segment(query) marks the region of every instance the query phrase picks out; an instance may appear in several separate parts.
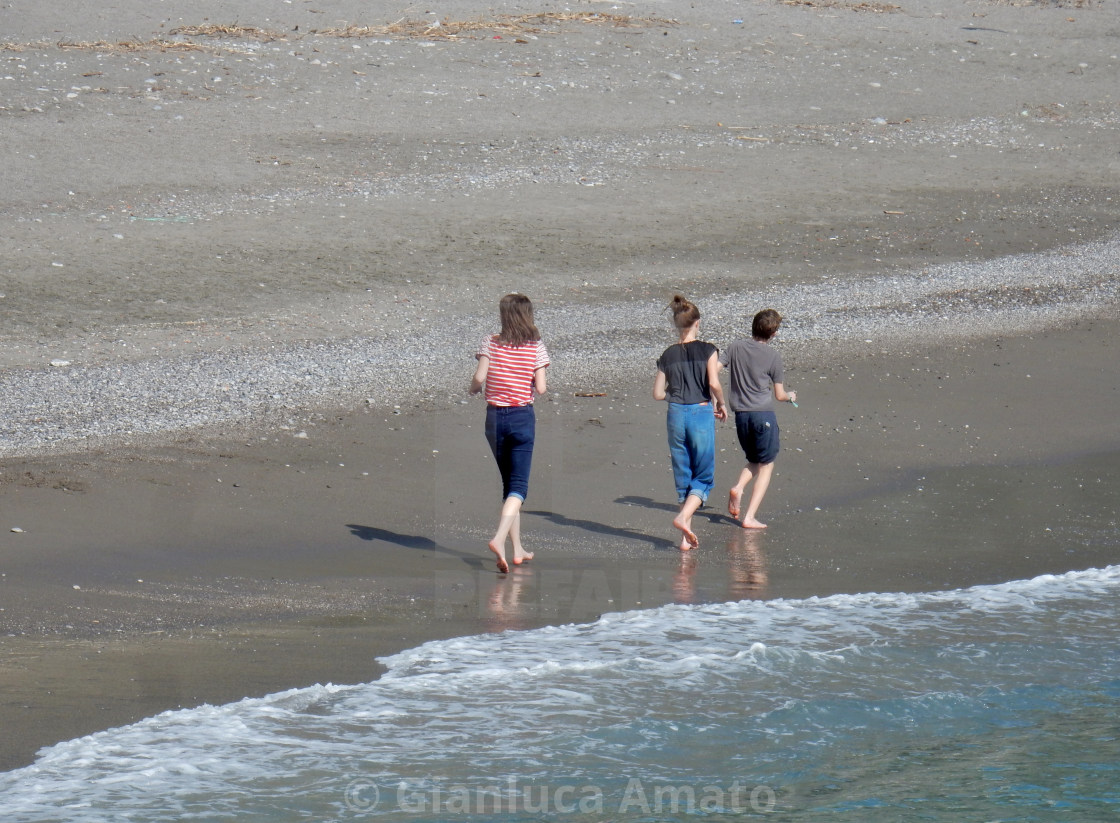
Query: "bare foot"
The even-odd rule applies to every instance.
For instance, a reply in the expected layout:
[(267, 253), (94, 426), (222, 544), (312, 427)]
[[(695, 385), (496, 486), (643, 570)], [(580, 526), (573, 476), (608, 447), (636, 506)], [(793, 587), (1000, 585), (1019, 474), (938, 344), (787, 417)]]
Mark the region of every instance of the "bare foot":
[(753, 517), (748, 518), (744, 518), (741, 525), (746, 529), (764, 529), (768, 528), (767, 524), (762, 523)]
[(690, 551), (694, 546), (688, 541), (687, 537), (683, 537), (681, 543), (679, 546), (679, 550), (682, 552), (686, 552)]
[(732, 488), (729, 493), (728, 510), (731, 517), (738, 518), (740, 511), (740, 506), (742, 491)]
[(535, 553), (529, 552), (522, 552), (520, 555), (516, 554), (513, 559), (513, 563), (515, 566), (519, 566), (526, 562), (533, 559)]
[(492, 541), (488, 544), (488, 548), (496, 555), (497, 561), (497, 567), (500, 574), (507, 574), (509, 571), (509, 567), (505, 559), (503, 548), (497, 547)]
[(692, 532), (688, 524), (684, 522), (678, 517), (673, 520), (673, 526), (681, 531), (683, 535), (683, 539), (681, 545), (681, 549), (686, 551), (698, 547), (699, 543), (698, 537)]

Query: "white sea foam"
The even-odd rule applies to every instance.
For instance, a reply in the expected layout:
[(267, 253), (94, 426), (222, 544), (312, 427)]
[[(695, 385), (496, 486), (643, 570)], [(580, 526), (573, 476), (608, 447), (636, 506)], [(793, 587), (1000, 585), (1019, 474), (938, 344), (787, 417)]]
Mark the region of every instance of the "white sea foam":
[(1120, 565), (969, 589), (927, 594), (857, 594), (793, 601), (749, 601), (615, 613), (589, 623), (434, 641), (383, 659), (388, 671), (376, 682), (354, 686), (324, 685), (218, 706), (171, 712), (45, 749), (33, 766), (0, 776), (0, 816), (8, 823), (24, 821), (153, 821), (279, 813), (282, 808), (336, 819), (350, 781), (363, 780), (387, 793), (402, 785), (431, 791), (431, 781), (475, 786), (510, 778), (547, 783), (578, 776), (618, 795), (620, 775), (676, 774), (686, 781), (716, 781), (749, 769), (759, 780), (787, 783), (834, 768), (839, 746), (903, 746), (916, 734), (934, 735), (951, 747), (995, 729), (1029, 727), (1040, 711), (1061, 715), (1072, 695), (1090, 694), (1086, 710), (1119, 698), (1107, 683), (1120, 682), (1120, 656), (1115, 635), (1120, 599)]

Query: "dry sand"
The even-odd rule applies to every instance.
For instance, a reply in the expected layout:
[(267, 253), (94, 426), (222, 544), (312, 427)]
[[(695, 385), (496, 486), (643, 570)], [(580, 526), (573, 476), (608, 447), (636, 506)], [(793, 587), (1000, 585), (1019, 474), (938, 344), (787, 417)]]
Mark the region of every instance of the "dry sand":
[[(0, 769), (28, 764), (41, 746), (178, 707), (378, 675), (375, 657), (440, 636), (592, 619), (606, 610), (746, 597), (803, 597), (844, 591), (941, 589), (1109, 564), (1117, 557), (1117, 373), (1118, 113), (1120, 12), (1108, 3), (686, 3), (382, 6), (354, 3), (116, 3), (113, 8), (0, 1), (0, 183), (0, 359), (4, 415), (0, 496)], [(731, 427), (722, 427), (716, 504), (699, 516), (700, 551), (681, 557), (669, 526), (673, 500), (660, 405), (649, 399), (652, 354), (672, 340), (659, 309), (676, 289), (698, 300), (717, 344), (741, 330), (743, 318), (771, 301), (788, 317), (783, 353), (800, 408), (780, 410), (784, 447), (758, 536), (736, 528), (719, 506), (741, 460)], [(538, 448), (525, 525), (539, 557), (507, 578), (495, 575), (484, 548), (499, 502), (477, 402), (463, 403), (473, 343), (492, 323), (497, 297), (512, 289), (530, 294), (556, 361), (550, 395), (539, 404)], [(503, 27), (446, 36), (455, 20), (503, 22)]]

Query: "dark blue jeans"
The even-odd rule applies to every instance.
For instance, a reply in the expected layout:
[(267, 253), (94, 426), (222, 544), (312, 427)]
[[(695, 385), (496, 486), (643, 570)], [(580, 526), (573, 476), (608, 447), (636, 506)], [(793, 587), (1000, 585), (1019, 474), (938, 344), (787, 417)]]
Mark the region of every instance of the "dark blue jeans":
[(512, 496), (519, 497), (523, 502), (526, 498), (535, 438), (535, 413), (532, 405), (515, 407), (488, 406), (485, 427), (486, 437), (496, 461), (502, 478), (503, 490), (502, 499)]

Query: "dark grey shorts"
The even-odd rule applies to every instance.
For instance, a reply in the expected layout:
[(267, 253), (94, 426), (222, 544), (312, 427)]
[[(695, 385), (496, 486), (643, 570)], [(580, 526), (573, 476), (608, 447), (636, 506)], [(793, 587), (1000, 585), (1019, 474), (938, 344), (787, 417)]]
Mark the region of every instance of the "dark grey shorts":
[(755, 411), (753, 412), (736, 412), (735, 419), (736, 429), (739, 441), (748, 462), (759, 464), (774, 463), (780, 450), (779, 429), (776, 414), (772, 411)]

